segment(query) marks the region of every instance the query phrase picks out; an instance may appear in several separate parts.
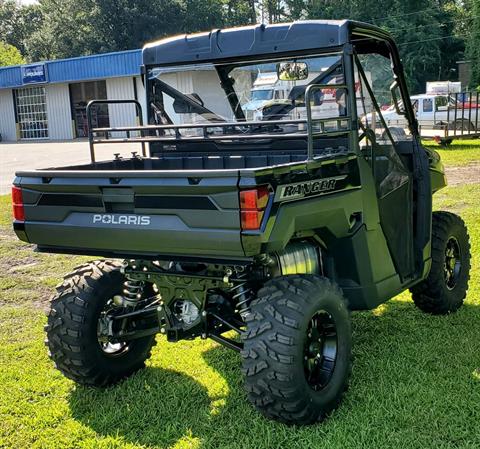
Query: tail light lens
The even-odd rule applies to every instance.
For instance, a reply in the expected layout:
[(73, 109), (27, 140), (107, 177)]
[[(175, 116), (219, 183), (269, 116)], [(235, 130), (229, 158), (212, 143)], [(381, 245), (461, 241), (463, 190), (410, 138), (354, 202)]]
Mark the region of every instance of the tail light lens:
[(12, 196), (13, 214), (14, 220), (19, 221), (25, 221), (25, 217), (23, 201), (23, 196), (21, 188), (14, 186), (12, 188)]
[(268, 203), (270, 192), (267, 186), (261, 186), (257, 188), (249, 190), (244, 190), (240, 191), (240, 202), (241, 224), (242, 230), (258, 230), (261, 226), (262, 221), (265, 209)]

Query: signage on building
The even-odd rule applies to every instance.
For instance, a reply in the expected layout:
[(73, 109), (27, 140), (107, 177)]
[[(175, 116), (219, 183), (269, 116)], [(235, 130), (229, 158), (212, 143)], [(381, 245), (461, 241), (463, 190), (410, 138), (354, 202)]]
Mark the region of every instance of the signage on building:
[(21, 67), (22, 73), (22, 80), (23, 84), (44, 83), (48, 81), (46, 65), (42, 63), (39, 64), (29, 65)]

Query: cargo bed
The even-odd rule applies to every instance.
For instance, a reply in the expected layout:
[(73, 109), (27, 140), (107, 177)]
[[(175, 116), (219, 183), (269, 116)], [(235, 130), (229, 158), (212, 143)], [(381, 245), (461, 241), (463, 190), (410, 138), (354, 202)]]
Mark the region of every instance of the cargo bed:
[[(269, 154), (225, 155), (207, 156), (178, 154), (155, 158), (136, 157), (82, 165), (17, 173), (14, 185), (21, 187), (26, 222), (14, 224), (18, 236), (23, 240), (36, 243), (41, 251), (102, 255), (110, 257), (139, 257), (184, 256), (204, 258), (211, 257), (240, 260), (248, 257), (243, 244), (240, 217), (239, 190), (261, 183), (274, 184), (282, 179), (289, 180), (293, 173), (305, 173), (306, 153), (297, 152), (289, 155), (273, 152)], [(338, 162), (344, 163), (349, 159), (345, 147), (335, 149), (331, 148), (316, 155), (312, 164), (317, 167), (322, 167), (327, 176)]]
[[(348, 186), (346, 162), (353, 157), (347, 150), (351, 125), (349, 117), (334, 119), (290, 120), (232, 123), (207, 123), (192, 125), (164, 125), (89, 129), (91, 162), (86, 164), (18, 172), (14, 183), (23, 206), (24, 220), (15, 220), (14, 227), (20, 239), (36, 244), (41, 251), (87, 254), (127, 258), (210, 258), (243, 261), (260, 249), (260, 237), (265, 230), (265, 219), (253, 232), (243, 227), (240, 203), (240, 190), (268, 185), (271, 193), (268, 207), (272, 206), (276, 185), (311, 179), (310, 169), (323, 178), (341, 175), (343, 189)], [(111, 138), (112, 134), (126, 133), (126, 141), (142, 143), (142, 154), (126, 158), (117, 157), (108, 161), (95, 161), (94, 144), (101, 143), (115, 144), (119, 139)], [(245, 236), (259, 235), (254, 246)], [(89, 108), (96, 103), (111, 103), (109, 99), (89, 103)], [(270, 212), (265, 207), (265, 217)]]

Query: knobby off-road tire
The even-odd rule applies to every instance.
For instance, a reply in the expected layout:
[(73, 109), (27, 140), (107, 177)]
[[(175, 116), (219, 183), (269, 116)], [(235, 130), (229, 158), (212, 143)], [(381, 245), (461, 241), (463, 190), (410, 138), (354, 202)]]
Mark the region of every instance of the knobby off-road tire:
[(45, 328), (47, 335), (46, 343), (49, 349), (49, 354), (55, 365), (65, 376), (80, 384), (102, 387), (115, 383), (144, 367), (144, 362), (150, 355), (150, 351), (155, 342), (154, 336), (149, 336), (131, 341), (121, 350), (111, 354), (104, 351), (98, 340), (97, 333), (98, 320), (107, 303), (114, 295), (121, 294), (125, 277), (120, 271), (120, 263), (112, 261), (97, 261), (79, 266), (70, 274), (65, 277), (63, 283), (57, 286), (57, 294), (53, 297)]
[(251, 305), (251, 312), (246, 320), (247, 329), (243, 336), (244, 348), (241, 354), (245, 379), (245, 386), (250, 402), (267, 417), (289, 424), (305, 425), (321, 421), (338, 405), (347, 386), (351, 368), (351, 329), (349, 312), (341, 290), (331, 281), (315, 275), (296, 275), (277, 278), (267, 282)]
[(453, 213), (440, 211), (433, 213), (432, 222), (432, 264), (429, 275), (425, 280), (411, 288), (412, 298), (417, 307), (425, 312), (433, 314), (446, 314), (454, 312), (462, 306), (468, 289), (470, 265), (470, 247), (467, 229), (462, 219)]

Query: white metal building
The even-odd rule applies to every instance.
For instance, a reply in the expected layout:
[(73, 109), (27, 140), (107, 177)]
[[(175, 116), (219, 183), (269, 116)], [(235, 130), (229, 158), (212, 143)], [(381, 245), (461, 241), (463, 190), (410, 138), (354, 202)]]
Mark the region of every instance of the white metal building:
[[(36, 63), (27, 65), (0, 68), (0, 131), (3, 141), (32, 140), (68, 140), (87, 136), (86, 115), (86, 104), (93, 99), (136, 99), (140, 101), (145, 115), (144, 96), (144, 87), (140, 76), (141, 58), (141, 50), (127, 51)], [(94, 115), (94, 126), (127, 126), (137, 124), (134, 105), (101, 105)]]

